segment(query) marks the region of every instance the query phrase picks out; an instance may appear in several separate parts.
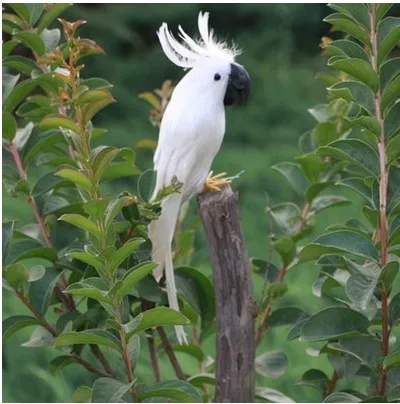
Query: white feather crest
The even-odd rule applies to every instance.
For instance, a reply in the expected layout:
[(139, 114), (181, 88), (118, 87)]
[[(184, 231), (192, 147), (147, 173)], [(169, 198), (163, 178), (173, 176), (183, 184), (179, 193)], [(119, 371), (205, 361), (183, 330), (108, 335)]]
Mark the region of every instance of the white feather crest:
[(166, 56), (176, 65), (185, 68), (191, 68), (195, 66), (198, 61), (204, 58), (213, 58), (224, 59), (230, 62), (234, 61), (235, 57), (241, 53), (235, 45), (229, 46), (225, 41), (217, 41), (214, 36), (213, 29), (209, 30), (208, 24), (209, 16), (208, 12), (204, 13), (200, 12), (198, 18), (198, 26), (201, 39), (197, 41), (193, 40), (179, 25), (179, 35), (183, 42), (181, 43), (174, 37), (168, 29), (168, 25), (163, 23), (157, 33), (159, 39), (163, 50)]

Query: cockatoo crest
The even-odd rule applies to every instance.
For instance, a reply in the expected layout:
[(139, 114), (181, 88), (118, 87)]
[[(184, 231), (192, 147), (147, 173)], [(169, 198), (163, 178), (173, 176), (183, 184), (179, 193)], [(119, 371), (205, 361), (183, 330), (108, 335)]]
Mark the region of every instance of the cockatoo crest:
[(217, 41), (214, 36), (213, 30), (208, 28), (209, 12), (204, 13), (200, 12), (198, 18), (198, 26), (201, 38), (200, 40), (196, 41), (193, 39), (179, 26), (179, 35), (183, 42), (181, 43), (174, 37), (168, 29), (168, 25), (164, 22), (157, 33), (163, 50), (166, 56), (176, 65), (186, 69), (194, 67), (199, 62), (205, 58), (223, 59), (231, 63), (241, 52), (237, 49), (235, 45), (229, 46), (225, 41)]

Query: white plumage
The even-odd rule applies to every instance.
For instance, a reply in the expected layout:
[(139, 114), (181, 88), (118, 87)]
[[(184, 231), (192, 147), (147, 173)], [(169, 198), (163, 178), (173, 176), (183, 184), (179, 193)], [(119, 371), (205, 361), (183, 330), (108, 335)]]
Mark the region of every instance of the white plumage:
[[(168, 300), (171, 308), (179, 311), (172, 259), (171, 246), (180, 206), (185, 201), (202, 190), (213, 160), (221, 145), (225, 130), (225, 122), (224, 99), (230, 77), (231, 65), (238, 53), (237, 49), (228, 47), (225, 42), (217, 42), (208, 27), (208, 13), (199, 13), (198, 23), (201, 40), (196, 41), (191, 38), (179, 26), (179, 34), (183, 42), (178, 42), (169, 31), (167, 24), (164, 22), (157, 33), (164, 53), (176, 65), (190, 70), (177, 85), (164, 114), (160, 129), (158, 145), (154, 158), (154, 167), (157, 172), (157, 180), (154, 192), (154, 197), (160, 189), (171, 184), (174, 175), (183, 185), (180, 193), (169, 196), (162, 203), (162, 213), (159, 219), (150, 225), (150, 236), (153, 246), (152, 260), (159, 264), (154, 273), (156, 279), (160, 279), (165, 269)], [(186, 335), (182, 327), (175, 327), (179, 343), (187, 342)]]

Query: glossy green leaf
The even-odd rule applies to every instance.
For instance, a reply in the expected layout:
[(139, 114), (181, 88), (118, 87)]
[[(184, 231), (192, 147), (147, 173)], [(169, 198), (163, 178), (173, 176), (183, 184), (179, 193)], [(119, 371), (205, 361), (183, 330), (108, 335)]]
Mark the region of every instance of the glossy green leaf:
[(28, 75), (31, 75), (32, 71), (40, 68), (37, 65), (33, 60), (26, 57), (21, 56), (17, 55), (13, 55), (11, 56), (5, 57), (3, 60), (3, 66), (12, 69), (17, 70)]
[(394, 4), (387, 3), (383, 3), (381, 4), (377, 4), (376, 12), (376, 16), (375, 17), (377, 22), (379, 23), (380, 21), (387, 13), (391, 8), (393, 5)]
[(2, 262), (4, 266), (4, 264), (10, 252), (14, 229), (14, 221), (7, 221), (2, 223)]
[(49, 191), (49, 190), (56, 189), (56, 187), (64, 183), (65, 184), (66, 183), (62, 178), (55, 176), (53, 172), (48, 172), (50, 173), (47, 173), (43, 176), (39, 178), (32, 191), (32, 196), (37, 197)]
[(122, 197), (115, 199), (114, 200), (110, 202), (105, 211), (104, 218), (104, 225), (106, 232), (108, 229), (112, 224), (115, 218), (121, 211), (124, 207), (128, 207), (129, 206), (134, 202), (134, 198), (129, 196), (122, 196)]
[(86, 175), (79, 171), (75, 169), (64, 168), (56, 172), (56, 175), (60, 177), (72, 182), (82, 187), (88, 191), (91, 191), (92, 187), (92, 185), (90, 181)]
[(371, 259), (378, 261), (378, 254), (376, 248), (368, 238), (356, 232), (348, 231), (342, 230), (344, 231), (337, 231), (325, 234), (319, 237), (312, 243), (302, 249), (299, 260), (302, 262), (314, 259), (320, 257), (321, 255), (333, 253), (349, 253), (358, 256)]
[(385, 89), (390, 82), (400, 74), (400, 57), (396, 57), (398, 58), (392, 58), (388, 60), (384, 63), (382, 65), (380, 68), (380, 76), (381, 90), (385, 90)]
[(30, 12), (27, 4), (19, 3), (8, 3), (8, 4), (21, 19), (28, 23), (30, 22)]
[(115, 295), (118, 301), (121, 301), (123, 297), (127, 294), (134, 288), (135, 288), (139, 281), (141, 280), (149, 274), (157, 267), (157, 264), (150, 262), (142, 263), (126, 272), (122, 280), (120, 285), (116, 291), (115, 289)]
[(75, 403), (90, 403), (91, 401), (92, 389), (88, 386), (82, 385), (77, 388), (72, 394), (72, 402)]
[(145, 241), (144, 239), (140, 238), (135, 238), (126, 242), (126, 243), (111, 255), (109, 262), (109, 266), (112, 272), (116, 270), (122, 262), (132, 254), (136, 252), (139, 248)]
[(39, 33), (41, 32), (46, 28), (60, 15), (68, 8), (73, 4), (65, 3), (59, 3), (57, 4), (51, 4), (46, 10), (40, 19), (38, 25), (37, 24), (37, 29)]
[(23, 265), (19, 263), (15, 263), (8, 266), (5, 273), (5, 278), (8, 283), (11, 287), (16, 289), (20, 287), (22, 283), (28, 281), (29, 277), (29, 273), (26, 267)]
[(54, 289), (62, 273), (53, 267), (46, 268), (45, 274), (38, 281), (30, 283), (29, 290), (30, 301), (32, 304), (40, 313), (45, 314), (50, 304)]
[(126, 332), (129, 333), (129, 336), (136, 334), (142, 331), (153, 327), (164, 326), (183, 325), (187, 325), (190, 323), (188, 319), (179, 312), (169, 308), (165, 307), (157, 307), (141, 313), (136, 317), (129, 323), (123, 326)]
[(285, 177), (291, 186), (299, 195), (303, 195), (305, 189), (307, 189), (310, 184), (308, 180), (304, 175), (301, 170), (299, 165), (294, 163), (288, 162), (284, 162), (273, 166), (272, 165), (272, 169), (278, 172)]
[(6, 58), (19, 43), (20, 42), (14, 39), (12, 39), (8, 41), (3, 43), (2, 48), (2, 52), (3, 62), (4, 64), (4, 58)]
[(361, 402), (360, 398), (352, 394), (344, 392), (334, 392), (325, 398), (322, 402), (325, 403), (354, 403)]
[(67, 288), (65, 292), (75, 296), (85, 297), (93, 299), (108, 304), (112, 305), (112, 299), (107, 295), (109, 291), (108, 285), (100, 278), (85, 278), (85, 279), (77, 283), (72, 284)]
[(33, 79), (27, 79), (22, 81), (15, 86), (8, 95), (8, 96), (3, 98), (4, 102), (3, 107), (3, 111), (7, 112), (12, 113), (16, 108), (28, 95), (33, 89), (37, 87), (37, 81)]
[(196, 388), (186, 381), (178, 380), (173, 381), (168, 381), (159, 383), (151, 387), (144, 387), (138, 390), (138, 397), (140, 401), (151, 398), (159, 398), (163, 397), (176, 402), (185, 403), (183, 402), (192, 403), (197, 403), (204, 402), (200, 394)]
[(369, 17), (368, 10), (366, 5), (361, 3), (357, 4), (351, 3), (346, 4), (346, 3), (337, 3), (333, 4), (329, 4), (329, 6), (336, 11), (343, 14), (352, 19), (357, 23), (360, 23), (365, 29), (369, 30)]
[(307, 370), (302, 376), (301, 380), (295, 384), (306, 386), (308, 386), (314, 388), (320, 391), (325, 391), (326, 387), (327, 386), (329, 382), (329, 378), (327, 377), (325, 373), (320, 370), (311, 368), (312, 369)]
[(347, 58), (349, 59), (344, 59), (333, 61), (330, 65), (335, 68), (343, 71), (358, 80), (365, 84), (374, 92), (376, 92), (379, 86), (379, 81), (377, 73), (374, 71), (369, 62), (361, 59), (353, 58)]
[(340, 13), (333, 13), (324, 19), (323, 21), (328, 23), (332, 25), (338, 29), (347, 33), (353, 37), (360, 41), (366, 45), (370, 46), (370, 42), (369, 35), (366, 29), (356, 23), (350, 18)]
[(89, 89), (103, 89), (112, 88), (113, 86), (111, 83), (106, 80), (102, 78), (94, 77), (95, 78), (90, 78), (81, 80), (81, 84)]
[(31, 49), (38, 56), (42, 56), (45, 52), (46, 51), (44, 43), (41, 38), (37, 33), (29, 31), (22, 31), (14, 35), (14, 39), (15, 38), (19, 40), (25, 45)]
[(28, 141), (32, 133), (34, 126), (33, 122), (29, 122), (25, 127), (17, 129), (13, 142), (18, 150), (24, 149), (23, 148)]
[(389, 306), (389, 323), (392, 325), (400, 320), (400, 293), (399, 291), (391, 300)]
[(173, 345), (172, 348), (175, 352), (182, 352), (196, 359), (199, 363), (203, 362), (206, 358), (206, 357), (200, 346), (199, 346), (195, 344), (188, 343), (190, 344), (182, 344), (184, 345), (179, 344)]
[[(106, 168), (117, 155), (120, 150), (112, 147), (103, 146), (95, 155), (94, 159), (93, 157), (92, 167), (94, 174), (94, 181), (99, 182)], [(97, 151), (95, 149), (93, 152)]]
[(40, 123), (39, 127), (43, 130), (47, 130), (63, 128), (68, 129), (76, 133), (79, 133), (79, 130), (74, 121), (68, 117), (64, 116), (65, 115), (53, 114), (55, 115), (50, 115), (43, 119)]
[(53, 342), (54, 338), (48, 331), (46, 328), (40, 327), (36, 327), (32, 334), (31, 335), (29, 340), (22, 344), (20, 345), (23, 347), (28, 347), (35, 348), (49, 346)]
[(383, 367), (386, 369), (396, 368), (400, 368), (400, 351), (397, 350), (397, 351), (391, 353), (386, 357), (385, 358), (383, 363)]
[(156, 172), (153, 170), (148, 169), (139, 178), (137, 187), (138, 189), (138, 194), (141, 199), (147, 201), (151, 198), (156, 184)]
[(396, 17), (386, 17), (379, 23), (378, 28), (378, 55), (377, 62), (379, 66), (387, 57), (395, 46), (399, 44), (400, 40), (400, 18)]
[(288, 365), (288, 360), (286, 354), (281, 350), (278, 350), (267, 352), (257, 357), (255, 361), (255, 369), (256, 373), (262, 376), (272, 379), (276, 379), (284, 374)]
[(308, 314), (299, 308), (295, 307), (284, 307), (276, 309), (272, 312), (268, 318), (266, 323), (267, 327), (276, 327), (281, 326), (292, 325), (308, 317)]
[(385, 137), (387, 138), (391, 138), (395, 136), (400, 133), (400, 103), (397, 103), (393, 105), (393, 106), (387, 113), (386, 117), (384, 121), (384, 129)]
[(16, 133), (17, 129), (17, 124), (13, 116), (8, 112), (3, 112), (2, 117), (2, 132), (3, 138), (7, 139), (10, 142), (12, 142)]
[(300, 208), (293, 203), (287, 202), (289, 203), (281, 203), (267, 208), (267, 212), (270, 214), (273, 219), (279, 230), (288, 235), (294, 235), (298, 230), (300, 222)]
[(267, 400), (267, 402), (280, 403), (295, 403), (295, 401), (281, 392), (277, 390), (270, 388), (263, 387), (261, 388), (256, 388), (255, 395), (256, 399)]
[(57, 374), (67, 366), (68, 366), (72, 364), (79, 364), (79, 361), (75, 357), (68, 355), (62, 355), (53, 359), (49, 364), (49, 371), (53, 374)]
[(389, 108), (392, 104), (392, 103), (396, 101), (400, 93), (400, 74), (390, 82), (385, 90), (384, 90), (381, 103), (381, 108), (384, 112), (388, 106)]
[(35, 282), (39, 280), (45, 275), (46, 269), (43, 265), (37, 265), (30, 267), (28, 270), (29, 275), (28, 282)]
[(125, 395), (127, 396), (126, 400), (128, 400), (128, 393), (131, 388), (132, 384), (124, 384), (119, 381), (115, 379), (109, 378), (105, 378), (101, 377), (96, 380), (93, 385), (91, 396), (91, 403), (110, 403), (127, 402), (123, 399)]
[(86, 217), (76, 214), (64, 214), (57, 220), (60, 220), (74, 225), (75, 226), (80, 228), (94, 235), (98, 238), (100, 238), (100, 231), (97, 225), (92, 221)]
[(120, 352), (121, 348), (118, 339), (108, 332), (98, 329), (92, 329), (79, 332), (66, 332), (59, 335), (56, 339), (54, 343), (55, 347), (58, 347), (78, 344), (93, 344), (108, 347), (117, 351)]
[[(111, 94), (105, 91), (108, 94), (107, 98), (105, 98), (87, 103), (82, 107), (83, 119), (85, 123), (87, 123), (92, 120), (93, 117), (101, 110), (111, 104), (117, 101), (111, 96)], [(105, 90), (99, 90), (99, 91), (103, 91)], [(97, 91), (97, 90), (93, 90), (93, 91)]]
[(56, 28), (51, 30), (45, 29), (41, 32), (40, 36), (45, 46), (46, 52), (47, 53), (54, 51), (54, 50), (57, 46), (59, 42), (61, 37), (61, 33), (59, 29)]
[(314, 198), (314, 199), (311, 204), (310, 211), (310, 213), (314, 213), (315, 214), (320, 212), (326, 209), (330, 208), (334, 206), (343, 206), (351, 204), (351, 203), (347, 198), (339, 196), (331, 195), (324, 195)]
[(24, 315), (16, 315), (6, 318), (8, 319), (3, 320), (2, 325), (2, 332), (3, 344), (6, 343), (9, 338), (21, 329), (35, 325), (41, 325), (41, 322), (37, 319), (33, 317)]
[(70, 258), (76, 259), (94, 267), (95, 268), (102, 271), (103, 265), (102, 261), (93, 255), (89, 253), (82, 251), (70, 251), (66, 253), (66, 256)]
[(360, 313), (344, 307), (329, 307), (318, 312), (305, 321), (301, 331), (300, 337), (302, 340), (319, 341), (336, 338), (344, 336), (362, 333), (366, 333), (370, 323), (366, 317)]
[(27, 166), (36, 158), (43, 155), (46, 151), (51, 150), (54, 145), (61, 144), (65, 143), (65, 140), (62, 134), (51, 131), (46, 134), (46, 136), (41, 137), (34, 145), (27, 150), (23, 157), (23, 162), (24, 166)]
[(340, 39), (332, 42), (325, 46), (324, 47), (324, 54), (329, 57), (337, 56), (341, 56), (345, 58), (354, 58), (363, 60), (369, 63), (369, 59), (368, 55), (360, 45), (353, 41), (348, 40), (344, 39)]

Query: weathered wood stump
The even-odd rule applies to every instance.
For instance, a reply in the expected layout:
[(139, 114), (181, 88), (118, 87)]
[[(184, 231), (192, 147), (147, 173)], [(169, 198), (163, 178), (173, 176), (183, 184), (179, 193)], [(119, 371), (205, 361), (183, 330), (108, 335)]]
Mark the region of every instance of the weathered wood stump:
[(212, 265), (216, 300), (217, 331), (216, 384), (215, 402), (242, 402), (249, 403), (254, 402), (255, 368), (255, 328), (254, 318), (252, 313), (253, 301), (250, 266), (245, 243), (243, 239), (237, 205), (238, 198), (229, 186), (225, 186), (220, 192), (207, 192), (198, 196), (198, 203), (200, 215), (206, 232)]

